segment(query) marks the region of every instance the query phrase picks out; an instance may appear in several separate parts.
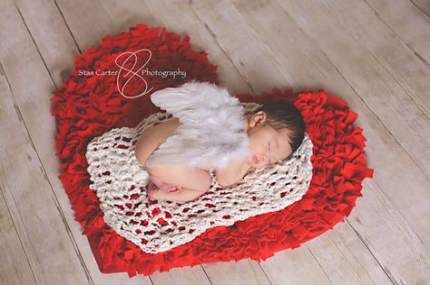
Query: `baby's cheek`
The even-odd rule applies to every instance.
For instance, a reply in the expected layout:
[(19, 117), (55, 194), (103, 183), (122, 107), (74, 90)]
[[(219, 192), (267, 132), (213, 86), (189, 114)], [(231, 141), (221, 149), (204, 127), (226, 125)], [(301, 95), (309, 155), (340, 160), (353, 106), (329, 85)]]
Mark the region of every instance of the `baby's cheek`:
[(253, 152), (253, 154), (266, 154), (267, 152), (267, 147), (264, 146), (268, 144), (266, 144), (260, 143), (258, 142), (253, 145), (251, 145), (251, 148)]

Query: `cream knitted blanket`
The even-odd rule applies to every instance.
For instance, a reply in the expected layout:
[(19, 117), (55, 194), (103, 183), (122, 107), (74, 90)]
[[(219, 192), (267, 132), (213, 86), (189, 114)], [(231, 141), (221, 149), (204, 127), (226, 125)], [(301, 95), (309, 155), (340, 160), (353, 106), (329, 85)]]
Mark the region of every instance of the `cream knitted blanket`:
[[(279, 163), (270, 168), (260, 169), (246, 175), (242, 181), (238, 184), (227, 187), (220, 186), (215, 179), (214, 172), (210, 172), (213, 178), (210, 190), (193, 201), (182, 203), (163, 201), (156, 203), (150, 203), (147, 198), (146, 189), (149, 178), (148, 174), (135, 157), (134, 153), (136, 141), (145, 128), (171, 118), (171, 113), (160, 112), (152, 115), (140, 122), (136, 128), (115, 128), (94, 139), (88, 144), (86, 155), (91, 182), (90, 189), (96, 191), (100, 206), (104, 214), (104, 221), (120, 235), (136, 244), (145, 252), (154, 253), (165, 251), (190, 241), (210, 228), (218, 226), (227, 226), (256, 215), (280, 210), (301, 199), (309, 187), (312, 176), (312, 166), (311, 159), (313, 145), (307, 133), (302, 144), (291, 159)], [(248, 112), (259, 106), (255, 103), (242, 103)]]

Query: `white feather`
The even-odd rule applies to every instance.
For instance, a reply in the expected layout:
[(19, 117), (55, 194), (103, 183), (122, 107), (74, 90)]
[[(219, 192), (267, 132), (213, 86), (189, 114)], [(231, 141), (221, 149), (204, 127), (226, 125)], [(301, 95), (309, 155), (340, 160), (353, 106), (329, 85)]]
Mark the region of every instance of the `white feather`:
[(146, 162), (147, 166), (159, 164), (184, 164), (205, 169), (221, 169), (227, 166), (232, 159), (246, 158), (250, 155), (249, 138), (245, 131), (244, 118), (245, 111), (238, 98), (231, 96), (226, 89), (209, 82), (198, 82), (193, 80), (178, 87), (161, 89), (153, 93), (150, 98), (153, 104), (179, 118), (180, 124), (177, 128), (151, 155)]

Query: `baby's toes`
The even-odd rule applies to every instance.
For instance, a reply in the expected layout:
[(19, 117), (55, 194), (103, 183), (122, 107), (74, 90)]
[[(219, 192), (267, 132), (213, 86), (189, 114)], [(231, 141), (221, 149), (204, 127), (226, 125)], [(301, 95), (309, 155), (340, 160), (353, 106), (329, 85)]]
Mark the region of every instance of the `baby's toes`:
[(176, 186), (168, 184), (166, 184), (162, 185), (159, 189), (162, 191), (167, 192), (173, 192), (178, 190), (178, 188)]

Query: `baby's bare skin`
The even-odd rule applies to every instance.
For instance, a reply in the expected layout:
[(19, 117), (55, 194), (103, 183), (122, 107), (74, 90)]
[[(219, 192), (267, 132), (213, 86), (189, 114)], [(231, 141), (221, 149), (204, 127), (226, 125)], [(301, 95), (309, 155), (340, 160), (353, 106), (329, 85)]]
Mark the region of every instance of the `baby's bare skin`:
[[(150, 199), (165, 200), (184, 202), (192, 200), (201, 195), (209, 189), (211, 182), (211, 178), (209, 171), (198, 168), (185, 165), (156, 165), (158, 166), (146, 167), (146, 169), (150, 175), (150, 181), (148, 193)], [(172, 134), (179, 124), (179, 121), (176, 117), (146, 129), (141, 135), (136, 145), (136, 157), (141, 164), (145, 166), (146, 161), (152, 153), (166, 138)]]
[[(260, 111), (244, 118), (244, 126), (250, 140), (252, 153), (251, 157), (241, 160), (232, 161), (227, 167), (222, 170), (216, 171), (216, 178), (218, 183), (223, 186), (227, 186), (232, 185), (240, 181), (250, 169), (261, 168), (283, 160), (291, 154), (291, 148), (289, 144), (289, 130), (285, 128), (277, 130), (267, 123), (267, 113)], [(209, 171), (204, 169), (182, 165), (159, 165), (146, 168), (150, 176), (151, 182), (147, 187), (151, 189), (148, 192), (150, 199), (165, 200), (180, 202), (184, 202), (196, 199), (210, 188), (211, 178)], [(143, 132), (136, 145), (136, 157), (144, 166), (146, 161), (152, 153), (162, 143), (173, 133), (180, 123), (178, 118), (173, 118), (147, 129)]]

